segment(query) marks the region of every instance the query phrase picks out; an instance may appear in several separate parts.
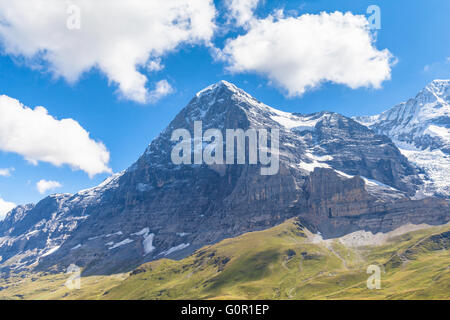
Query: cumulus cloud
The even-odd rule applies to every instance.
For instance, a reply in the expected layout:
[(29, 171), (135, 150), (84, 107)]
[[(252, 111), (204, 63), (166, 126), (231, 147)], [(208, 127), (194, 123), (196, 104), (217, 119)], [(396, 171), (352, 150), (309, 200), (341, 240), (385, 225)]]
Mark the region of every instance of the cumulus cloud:
[(16, 204), (12, 203), (13, 202), (8, 202), (0, 198), (0, 221), (4, 219), (7, 213), (16, 207)]
[(0, 176), (5, 177), (10, 177), (13, 171), (15, 171), (15, 168), (0, 168)]
[(50, 190), (54, 190), (54, 189), (62, 187), (62, 186), (59, 182), (55, 181), (53, 181), (43, 180), (45, 179), (41, 180), (36, 184), (36, 187), (40, 194), (43, 194)]
[(234, 22), (238, 26), (246, 26), (250, 21), (254, 19), (254, 11), (261, 0), (227, 0), (225, 4), (229, 12), (229, 16), (230, 20)]
[(105, 74), (110, 81), (118, 86), (119, 93), (125, 98), (141, 103), (153, 102), (159, 94), (148, 90), (148, 78), (139, 70), (147, 68), (154, 71), (162, 68), (159, 58), (176, 49), (180, 44), (208, 44), (214, 33), (215, 27), (214, 20), (216, 11), (212, 0), (172, 0), (168, 1), (152, 0), (129, 0), (125, 1), (109, 0), (73, 0), (69, 2), (58, 0), (0, 0), (0, 40), (7, 54), (23, 57), (31, 64), (41, 64), (45, 61), (45, 65), (56, 77), (63, 77), (70, 82), (74, 82), (86, 71), (96, 68)]
[(72, 169), (85, 171), (91, 177), (97, 174), (111, 171), (108, 165), (110, 155), (103, 143), (92, 140), (89, 133), (76, 121), (72, 119), (66, 119), (58, 120), (51, 116), (44, 107), (29, 108), (23, 105), (17, 100), (1, 94), (0, 99), (0, 150), (20, 154), (29, 162), (36, 164), (40, 161), (50, 163), (57, 166), (68, 164)]
[(169, 94), (173, 92), (173, 89), (169, 83), (165, 80), (162, 80), (158, 82), (157, 81), (155, 89), (151, 91), (149, 98), (150, 102), (154, 102)]
[(374, 46), (375, 39), (371, 33), (366, 17), (349, 13), (344, 14), (340, 12), (302, 15), (298, 17), (287, 17), (280, 11), (263, 19), (252, 19), (246, 34), (240, 36), (227, 42), (220, 58), (228, 62), (228, 70), (235, 73), (243, 73), (247, 72), (256, 73), (266, 76), (275, 84), (287, 90), (288, 96), (301, 96), (306, 90), (314, 88), (327, 81), (348, 86), (353, 89), (364, 87), (380, 88), (382, 82), (390, 79), (393, 57), (387, 49), (379, 50)]

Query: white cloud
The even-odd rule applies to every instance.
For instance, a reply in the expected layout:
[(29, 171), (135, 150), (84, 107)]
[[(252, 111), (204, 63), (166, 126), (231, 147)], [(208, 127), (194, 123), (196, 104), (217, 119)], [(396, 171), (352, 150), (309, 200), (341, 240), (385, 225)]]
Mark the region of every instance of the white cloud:
[(15, 171), (15, 168), (0, 168), (0, 176), (5, 177), (10, 177), (13, 171)]
[(156, 72), (161, 70), (164, 69), (164, 65), (161, 62), (161, 58), (159, 58), (157, 59), (151, 60), (147, 65), (147, 70), (151, 72)]
[[(147, 88), (148, 77), (140, 72), (140, 67), (148, 67), (154, 70), (161, 69), (160, 58), (183, 43), (196, 44), (208, 44), (214, 33), (215, 27), (214, 20), (216, 11), (212, 0), (172, 0), (168, 1), (154, 0), (129, 0), (125, 1), (109, 0), (74, 0), (70, 1), (52, 0), (0, 0), (0, 39), (7, 54), (23, 57), (32, 64), (48, 63), (48, 69), (57, 77), (61, 76), (70, 82), (75, 82), (85, 72), (95, 67), (103, 72), (112, 83), (118, 85), (118, 91), (124, 98), (144, 103), (156, 98)], [(80, 14), (80, 29), (67, 29), (67, 21), (78, 17), (75, 11), (68, 12), (69, 4), (78, 6)]]
[(425, 65), (423, 69), (423, 72), (433, 75), (434, 78), (448, 77), (448, 73), (450, 72), (450, 57), (446, 57), (446, 58), (440, 61), (439, 61)]
[(12, 203), (13, 202), (8, 202), (0, 198), (0, 221), (4, 219), (7, 213), (16, 207), (16, 204)]
[(254, 11), (261, 0), (227, 0), (225, 4), (229, 12), (229, 18), (236, 23), (237, 26), (246, 26), (250, 21), (254, 19)]
[(36, 107), (34, 110), (23, 105), (17, 100), (4, 95), (0, 95), (0, 150), (20, 154), (29, 162), (36, 164), (40, 161), (59, 166), (66, 164), (75, 170), (83, 170), (91, 177), (97, 174), (111, 171), (108, 165), (110, 155), (103, 143), (92, 140), (88, 132), (76, 121), (72, 119), (66, 119), (58, 120), (51, 116), (44, 107)]
[(289, 96), (301, 96), (306, 90), (314, 88), (327, 81), (348, 86), (353, 89), (361, 87), (368, 87), (379, 88), (383, 81), (390, 79), (393, 57), (387, 49), (377, 50), (374, 46), (375, 41), (369, 29), (368, 20), (363, 16), (340, 12), (315, 14), (305, 14), (298, 17), (287, 17), (280, 11), (263, 19), (254, 19), (250, 22), (247, 34), (228, 41), (220, 56), (229, 64), (228, 70), (235, 73), (251, 72), (261, 74), (267, 77), (277, 85), (287, 90)]
[(173, 92), (173, 89), (169, 83), (165, 80), (162, 80), (158, 82), (157, 81), (155, 89), (151, 91), (149, 97), (149, 101), (152, 102), (156, 101), (169, 94)]
[(62, 187), (62, 186), (59, 182), (55, 181), (49, 181), (42, 179), (44, 180), (40, 180), (36, 185), (36, 187), (39, 192), (39, 193), (43, 194), (50, 190), (54, 190), (54, 189)]

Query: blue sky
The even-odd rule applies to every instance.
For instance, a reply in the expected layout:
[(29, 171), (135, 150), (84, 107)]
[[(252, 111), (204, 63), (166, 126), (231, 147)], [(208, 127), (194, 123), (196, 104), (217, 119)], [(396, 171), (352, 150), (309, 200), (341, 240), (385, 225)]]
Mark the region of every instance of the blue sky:
[[(229, 62), (216, 60), (213, 47), (222, 50), (228, 41), (246, 33), (248, 29), (227, 23), (229, 11), (224, 2), (215, 1), (217, 30), (210, 39), (211, 46), (195, 43), (182, 43), (160, 55), (163, 70), (153, 71), (143, 68), (138, 69), (148, 78), (148, 88), (159, 81), (167, 81), (173, 91), (155, 102), (137, 102), (118, 93), (118, 86), (108, 74), (96, 68), (89, 68), (78, 76), (75, 81), (69, 83), (66, 76), (58, 77), (45, 59), (40, 62), (38, 68), (35, 62), (40, 57), (33, 57), (33, 62), (24, 58), (23, 54), (11, 51), (4, 35), (0, 34), (2, 53), (0, 57), (0, 94), (16, 99), (27, 107), (44, 106), (55, 119), (73, 118), (89, 133), (91, 139), (103, 142), (110, 154), (109, 166), (114, 173), (127, 168), (140, 156), (151, 141), (189, 101), (197, 91), (222, 79), (232, 82), (267, 104), (285, 111), (307, 113), (328, 110), (338, 112), (348, 116), (376, 114), (414, 95), (430, 81), (437, 78), (448, 78), (450, 70), (450, 44), (448, 32), (450, 28), (450, 2), (446, 0), (412, 1), (391, 0), (383, 1), (266, 1), (260, 1), (252, 19), (264, 19), (276, 9), (284, 9), (286, 15), (296, 18), (304, 14), (318, 14), (322, 12), (349, 11), (355, 15), (365, 15), (367, 7), (374, 4), (381, 9), (381, 29), (376, 31), (376, 42), (372, 45), (379, 50), (388, 49), (397, 62), (391, 66), (390, 80), (382, 81), (381, 88), (352, 87), (327, 81), (300, 96), (287, 96), (287, 89), (273, 81), (269, 76), (256, 72), (230, 72), (227, 68)], [(91, 177), (83, 170), (73, 170), (66, 164), (59, 166), (43, 161), (33, 164), (26, 160), (23, 154), (2, 150), (0, 154), (0, 168), (14, 168), (9, 177), (0, 176), (0, 199), (18, 204), (36, 202), (51, 192), (73, 192), (97, 185), (110, 174), (102, 173)], [(59, 182), (62, 187), (40, 194), (35, 184), (42, 179)], [(366, 72), (363, 67), (357, 73)]]

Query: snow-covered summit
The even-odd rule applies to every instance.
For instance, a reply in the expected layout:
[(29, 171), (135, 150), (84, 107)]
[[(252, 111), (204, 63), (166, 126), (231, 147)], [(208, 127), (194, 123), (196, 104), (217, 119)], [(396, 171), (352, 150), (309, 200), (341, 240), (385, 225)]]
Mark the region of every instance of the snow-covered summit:
[(378, 115), (365, 117), (355, 117), (355, 120), (374, 129), (378, 132), (389, 136), (396, 142), (403, 145), (408, 145), (412, 148), (422, 150), (431, 149), (429, 150), (441, 149), (448, 154), (450, 150), (450, 94), (450, 80), (434, 80), (417, 94), (415, 98), (409, 100), (401, 103), (386, 111)]
[(197, 98), (217, 92), (218, 89), (225, 88), (233, 92), (235, 92), (242, 91), (233, 84), (224, 80), (222, 80), (205, 88), (199, 91), (196, 95)]
[(355, 117), (354, 119), (367, 126), (379, 133), (389, 136), (407, 158), (418, 166), (424, 169), (428, 177), (432, 182), (425, 194), (437, 193), (450, 196), (450, 182), (446, 175), (450, 170), (450, 80), (434, 80), (423, 89), (413, 98), (401, 103), (378, 115), (362, 117)]
[(425, 88), (433, 94), (438, 98), (446, 100), (448, 103), (450, 96), (450, 79), (435, 79)]

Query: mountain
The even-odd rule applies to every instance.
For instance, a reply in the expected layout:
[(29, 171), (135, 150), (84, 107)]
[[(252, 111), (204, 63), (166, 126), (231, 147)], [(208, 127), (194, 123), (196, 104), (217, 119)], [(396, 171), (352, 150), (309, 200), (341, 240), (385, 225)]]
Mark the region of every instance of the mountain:
[(401, 103), (378, 115), (363, 117), (355, 117), (356, 120), (377, 132), (389, 136), (409, 161), (419, 168), (423, 173), (424, 184), (417, 196), (430, 195), (436, 195), (448, 198), (450, 194), (450, 181), (447, 175), (450, 170), (450, 80), (434, 80), (413, 98)]
[[(186, 258), (179, 261), (163, 259), (145, 264), (128, 273), (81, 277), (81, 290), (70, 290), (64, 285), (68, 277), (67, 273), (22, 273), (7, 279), (0, 279), (0, 299), (115, 299), (150, 299), (154, 300), (187, 299), (280, 299), (284, 300), (321, 299), (448, 299), (448, 286), (450, 279), (449, 264), (450, 226), (405, 225), (391, 232), (374, 234), (362, 231), (358, 231), (339, 238), (324, 240), (321, 236), (312, 233), (295, 219), (291, 219), (275, 227), (260, 232), (252, 232), (205, 247)], [(367, 280), (371, 275), (366, 272), (371, 264), (380, 267), (381, 289), (368, 291)]]
[[(420, 173), (387, 136), (379, 134), (354, 120), (332, 112), (323, 112), (305, 115), (288, 113), (269, 107), (230, 83), (222, 81), (199, 92), (148, 147), (140, 158), (128, 169), (111, 177), (97, 187), (72, 194), (51, 195), (35, 205), (20, 206), (11, 211), (0, 225), (0, 271), (6, 274), (27, 270), (61, 272), (72, 264), (82, 267), (85, 275), (100, 275), (129, 271), (146, 262), (163, 258), (182, 259), (201, 247), (248, 232), (267, 229), (295, 216), (313, 232), (320, 232), (324, 238), (340, 236), (359, 230), (387, 232), (408, 223), (443, 224), (450, 220), (449, 200), (432, 198), (411, 199), (423, 186)], [(217, 129), (225, 136), (228, 129), (279, 130), (279, 170), (274, 175), (261, 175), (262, 164), (174, 164), (170, 154), (179, 141), (172, 141), (172, 133), (178, 129), (185, 129), (193, 137), (189, 142), (198, 147), (194, 130), (196, 121), (202, 121), (203, 129)], [(208, 147), (200, 143), (201, 148)]]

